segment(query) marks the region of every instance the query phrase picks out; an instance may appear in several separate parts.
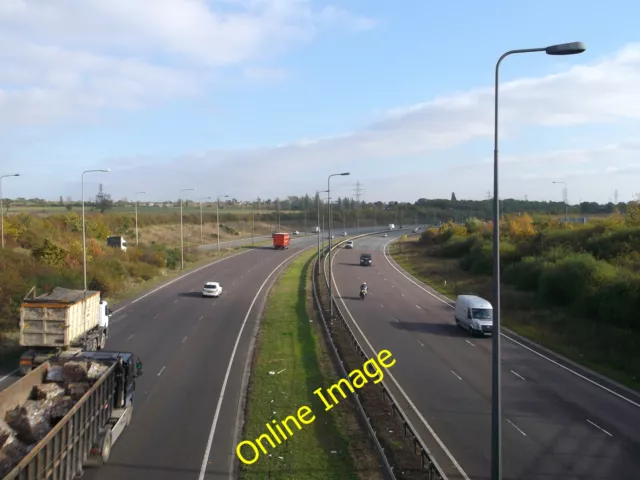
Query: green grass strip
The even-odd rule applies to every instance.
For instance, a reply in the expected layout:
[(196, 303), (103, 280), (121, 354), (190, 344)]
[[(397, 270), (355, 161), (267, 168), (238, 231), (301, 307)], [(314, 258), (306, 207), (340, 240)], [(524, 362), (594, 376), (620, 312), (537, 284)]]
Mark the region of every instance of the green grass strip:
[[(273, 478), (342, 479), (359, 478), (349, 448), (349, 434), (363, 436), (347, 421), (343, 421), (343, 415), (349, 415), (346, 405), (339, 405), (326, 413), (318, 398), (311, 393), (318, 388), (331, 385), (337, 378), (330, 365), (330, 361), (320, 331), (310, 315), (312, 298), (310, 273), (315, 250), (298, 257), (284, 272), (270, 293), (256, 344), (247, 400), (245, 424), (242, 440), (254, 440), (267, 431), (265, 424), (274, 419), (279, 423), (289, 415), (295, 416), (300, 406), (309, 405), (316, 417), (315, 421), (299, 430), (295, 428), (292, 436), (274, 449), (264, 442), (271, 457), (260, 452), (260, 458), (252, 465), (241, 464), (240, 479)], [(251, 449), (247, 449), (246, 457), (252, 458)]]

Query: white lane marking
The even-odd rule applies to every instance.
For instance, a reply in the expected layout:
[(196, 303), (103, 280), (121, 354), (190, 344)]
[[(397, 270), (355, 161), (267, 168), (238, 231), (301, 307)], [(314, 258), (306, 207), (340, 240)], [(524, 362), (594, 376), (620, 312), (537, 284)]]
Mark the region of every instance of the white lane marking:
[(181, 342), (182, 343), (183, 343), (187, 340), (187, 336), (185, 336)]
[(450, 370), (453, 375), (455, 376), (460, 380), (462, 380), (462, 377), (457, 374), (454, 370)]
[[(537, 351), (518, 341), (507, 334), (501, 333), (502, 336), (519, 346), (557, 366), (572, 374), (613, 395), (623, 400), (636, 407), (640, 408), (640, 403), (636, 402), (625, 396), (583, 375)], [(452, 308), (456, 307), (439, 297), (420, 285), (396, 267), (388, 258), (387, 251), (388, 246), (392, 240), (383, 245), (383, 253), (390, 266), (411, 283), (444, 304)]]
[(383, 308), (384, 308), (384, 305), (382, 304), (379, 305)]
[(233, 363), (242, 334), (255, 304), (264, 288), (274, 274), (286, 263), (292, 260), (297, 256), (315, 246), (311, 246), (293, 254), (284, 260), (274, 269), (270, 273), (259, 288), (253, 299), (245, 316), (239, 331), (233, 348), (231, 354), (219, 396), (212, 423), (200, 471), (199, 480), (204, 480), (205, 475), (208, 464), (216, 428), (223, 400)]
[(132, 334), (125, 340), (129, 340), (133, 338), (134, 336), (134, 334)]
[(513, 370), (510, 370), (511, 373), (518, 377), (522, 380), (525, 380), (525, 378)]
[(157, 375), (158, 376), (160, 376), (163, 372), (165, 370), (166, 366), (163, 366), (162, 368)]
[(424, 344), (419, 340), (417, 340), (419, 344), (423, 347), (424, 347)]
[(391, 285), (392, 288), (395, 288), (395, 285)]
[(613, 435), (607, 431), (590, 420), (588, 419), (586, 419), (586, 421), (598, 429), (606, 434), (611, 437), (613, 437)]
[(383, 280), (386, 281), (387, 279), (383, 277)]
[(141, 300), (153, 294), (178, 281), (184, 278), (202, 270), (212, 266), (218, 263), (235, 257), (249, 252), (250, 250), (240, 252), (215, 261), (206, 265), (190, 271), (170, 281), (147, 293), (137, 298), (130, 303), (112, 312), (112, 316), (113, 315), (127, 308)]
[(403, 293), (400, 294), (404, 297), (406, 295)]
[(464, 341), (473, 347), (475, 347), (475, 343), (474, 345), (471, 341), (468, 340), (466, 340)]
[(415, 306), (420, 309), (422, 308), (418, 305)]
[(0, 383), (2, 382), (13, 375), (18, 372), (18, 369), (16, 369), (8, 373), (4, 376), (0, 378)]
[[(437, 434), (405, 392), (391, 373), (388, 370), (386, 373), (403, 396), (416, 415), (435, 440), (454, 466), (460, 473), (464, 480), (471, 480), (457, 461)], [(356, 321), (342, 298), (334, 278), (334, 282), (333, 283), (338, 297), (344, 308), (344, 310), (350, 318), (352, 322), (368, 346), (375, 355), (379, 354), (377, 351), (372, 345)], [(335, 261), (335, 256), (333, 256), (331, 261)], [(199, 480), (203, 480), (202, 476)]]
[(203, 318), (203, 316), (200, 316), (198, 320), (202, 320)]
[(394, 317), (393, 319), (397, 322), (400, 323), (398, 319)]
[(178, 303), (178, 299), (175, 299), (173, 303), (174, 304)]
[(506, 419), (508, 423), (509, 423), (519, 432), (524, 436), (526, 436), (526, 433), (515, 424), (515, 423), (508, 419)]

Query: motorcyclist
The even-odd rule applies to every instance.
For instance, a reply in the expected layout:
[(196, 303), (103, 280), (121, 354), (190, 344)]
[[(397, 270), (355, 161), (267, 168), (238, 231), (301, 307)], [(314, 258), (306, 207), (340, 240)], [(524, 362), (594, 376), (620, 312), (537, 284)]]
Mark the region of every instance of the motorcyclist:
[(361, 285), (360, 290), (360, 291), (365, 293), (366, 295), (368, 292), (368, 287), (366, 282), (365, 282)]

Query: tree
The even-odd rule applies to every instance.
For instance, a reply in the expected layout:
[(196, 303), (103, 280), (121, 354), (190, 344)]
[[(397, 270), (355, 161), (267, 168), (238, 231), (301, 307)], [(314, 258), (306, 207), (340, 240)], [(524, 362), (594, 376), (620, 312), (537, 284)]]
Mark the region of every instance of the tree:
[(98, 194), (95, 201), (96, 207), (102, 214), (108, 209), (112, 208), (113, 204), (113, 201), (110, 194), (105, 193), (103, 190), (103, 186), (104, 185), (100, 184)]
[(457, 201), (456, 196), (454, 192), (452, 192), (451, 197), (451, 202), (455, 202)]

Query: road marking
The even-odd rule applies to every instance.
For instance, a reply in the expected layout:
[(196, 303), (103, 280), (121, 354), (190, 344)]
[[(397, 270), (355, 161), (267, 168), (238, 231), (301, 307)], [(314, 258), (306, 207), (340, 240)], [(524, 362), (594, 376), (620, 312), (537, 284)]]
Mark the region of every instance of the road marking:
[(384, 305), (382, 304), (379, 305), (383, 308), (384, 308)]
[(199, 320), (199, 321), (203, 319), (203, 316), (200, 316), (198, 320)]
[(387, 279), (383, 277), (383, 280), (386, 281)]
[(398, 319), (394, 317), (393, 319), (397, 322), (400, 323)]
[(129, 340), (134, 337), (134, 334), (132, 334), (125, 340)]
[(475, 347), (475, 343), (474, 345), (471, 341), (468, 340), (466, 340), (464, 341), (473, 347)]
[(458, 375), (455, 371), (451, 370), (450, 370), (452, 374), (458, 378), (460, 380), (462, 380), (462, 377)]
[(163, 372), (165, 370), (166, 366), (163, 366), (162, 368), (157, 375), (158, 376), (160, 376)]
[(406, 295), (403, 293), (400, 294), (404, 297)]
[(525, 380), (525, 378), (513, 370), (510, 370), (511, 373), (523, 380)]
[(417, 340), (419, 344), (423, 347), (426, 346), (419, 340)]
[(175, 299), (173, 303), (174, 304), (178, 303), (178, 299)]
[(4, 376), (0, 378), (0, 383), (2, 382), (13, 375), (13, 374), (17, 373), (19, 369), (15, 369)]
[(315, 246), (311, 246), (294, 253), (284, 260), (274, 269), (270, 273), (259, 288), (252, 301), (242, 323), (233, 348), (231, 353), (215, 411), (202, 463), (199, 476), (199, 480), (204, 480), (205, 475), (208, 464), (216, 428), (220, 412), (231, 370), (241, 337), (255, 304), (264, 288), (269, 281), (284, 264), (292, 260), (297, 256)]
[[(625, 396), (593, 380), (539, 352), (518, 341), (514, 338), (501, 332), (501, 336), (509, 340), (517, 345), (542, 358), (572, 374), (613, 395), (623, 400), (636, 407), (640, 408), (640, 403), (636, 402)], [(391, 240), (384, 245), (383, 252), (385, 258), (391, 267), (395, 270), (402, 276), (417, 287), (451, 308), (455, 308), (455, 306), (444, 300), (417, 283), (417, 282), (404, 273), (389, 260), (387, 253), (387, 247), (394, 240)]]
[(604, 429), (588, 419), (586, 419), (586, 421), (598, 429), (606, 434), (611, 437), (613, 437), (613, 435)]
[(392, 288), (395, 288), (395, 285), (391, 285)]
[(187, 340), (187, 336), (185, 336), (182, 341), (181, 343), (183, 343)]
[(506, 419), (508, 423), (509, 423), (519, 432), (524, 436), (526, 436), (526, 433), (518, 427), (515, 423), (508, 419)]
[(137, 298), (130, 303), (112, 312), (112, 316), (123, 310), (127, 308), (141, 300), (153, 294), (178, 281), (197, 272), (212, 266), (220, 262), (225, 261), (229, 259), (249, 252), (250, 250), (240, 252), (215, 261), (206, 265), (190, 271), (179, 277), (166, 283), (151, 291)]
[(420, 309), (422, 308), (420, 306), (416, 304), (416, 307)]
[[(392, 374), (388, 370), (386, 373), (405, 399), (416, 415), (426, 428), (453, 465), (458, 471), (464, 480), (471, 480), (465, 472), (441, 439), (424, 417)], [(334, 278), (334, 287), (347, 314), (358, 331), (368, 346), (375, 355), (379, 354), (372, 345), (354, 318), (341, 296), (341, 295)], [(335, 261), (335, 256), (331, 258)], [(203, 480), (203, 476), (198, 480)]]

